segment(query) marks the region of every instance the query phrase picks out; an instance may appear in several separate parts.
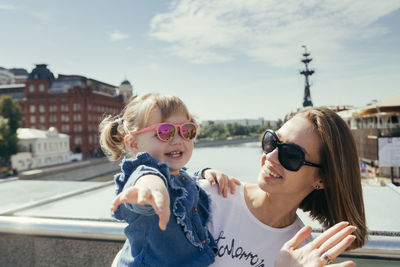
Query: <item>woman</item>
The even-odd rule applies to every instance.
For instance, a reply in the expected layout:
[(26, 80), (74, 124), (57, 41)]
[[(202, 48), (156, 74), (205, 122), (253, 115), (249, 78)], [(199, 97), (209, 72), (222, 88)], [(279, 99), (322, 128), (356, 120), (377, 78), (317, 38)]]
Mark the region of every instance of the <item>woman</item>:
[[(277, 132), (267, 131), (262, 140), (263, 155), (257, 184), (246, 184), (237, 188), (237, 192), (227, 198), (221, 198), (215, 188), (210, 188), (209, 183), (203, 183), (202, 187), (211, 194), (212, 202), (212, 216), (209, 228), (218, 245), (218, 252), (214, 266), (272, 266), (277, 255), (276, 265), (287, 266), (292, 260), (297, 264), (304, 265), (321, 266), (329, 263), (348, 247), (352, 249), (363, 246), (367, 235), (358, 158), (355, 143), (351, 133), (345, 122), (334, 112), (326, 108), (313, 108), (301, 112), (285, 123)], [(290, 241), (287, 241), (304, 226), (295, 213), (298, 208), (309, 211), (311, 216), (319, 221), (325, 229), (334, 226), (320, 237), (299, 249), (300, 244), (310, 235), (311, 231), (309, 227), (304, 228)], [(202, 175), (211, 181), (221, 174), (212, 170), (205, 170)], [(342, 266), (351, 266), (351, 261)]]

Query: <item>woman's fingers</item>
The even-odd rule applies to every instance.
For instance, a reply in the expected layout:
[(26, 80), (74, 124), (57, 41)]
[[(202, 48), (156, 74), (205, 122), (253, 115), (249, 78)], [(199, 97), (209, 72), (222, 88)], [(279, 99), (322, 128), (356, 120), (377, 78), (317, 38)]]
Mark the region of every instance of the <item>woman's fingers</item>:
[(296, 235), (284, 244), (284, 248), (289, 249), (293, 249), (291, 250), (297, 249), (300, 245), (302, 243), (310, 236), (312, 229), (310, 226), (305, 226), (297, 232)]
[(325, 242), (334, 235), (340, 231), (344, 228), (348, 226), (350, 224), (347, 222), (340, 222), (331, 227), (318, 236), (318, 237), (308, 244), (308, 246), (312, 246), (314, 248), (318, 248)]
[[(275, 266), (322, 266), (330, 264), (344, 251), (349, 247), (356, 237), (350, 234), (357, 228), (348, 225), (348, 222), (342, 222), (333, 226), (317, 237), (317, 238), (301, 248), (298, 247), (310, 236), (312, 230), (310, 226), (306, 226), (296, 233), (294, 237), (285, 243), (279, 253), (276, 261), (275, 262)], [(331, 266), (344, 267), (349, 267), (354, 266), (354, 262), (350, 261), (342, 262)]]
[(347, 236), (337, 244), (328, 250), (323, 252), (321, 256), (321, 260), (327, 264), (331, 263), (332, 262), (343, 252), (347, 249), (356, 238), (354, 235), (349, 235)]
[(351, 225), (349, 225), (333, 235), (322, 244), (320, 246), (320, 251), (323, 252), (328, 250), (334, 247), (356, 230), (356, 227)]

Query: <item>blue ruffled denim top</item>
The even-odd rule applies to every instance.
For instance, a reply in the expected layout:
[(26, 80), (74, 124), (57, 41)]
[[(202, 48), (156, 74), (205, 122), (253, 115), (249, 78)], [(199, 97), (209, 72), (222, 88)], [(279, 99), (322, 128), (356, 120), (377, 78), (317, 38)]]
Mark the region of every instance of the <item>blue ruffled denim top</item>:
[(124, 231), (127, 238), (118, 262), (118, 266), (207, 266), (213, 262), (217, 248), (216, 243), (206, 226), (210, 215), (210, 199), (204, 190), (198, 187), (194, 179), (186, 173), (185, 169), (181, 169), (178, 176), (170, 175), (167, 163), (158, 162), (147, 153), (139, 153), (135, 159), (124, 159), (121, 165), (122, 172), (115, 176), (115, 180), (118, 194), (125, 188), (133, 186), (140, 177), (147, 174), (158, 175), (165, 183), (169, 193), (170, 201), (171, 216), (165, 231), (160, 230), (158, 223), (158, 217), (150, 205), (121, 204), (113, 214), (116, 219), (127, 221), (128, 225)]

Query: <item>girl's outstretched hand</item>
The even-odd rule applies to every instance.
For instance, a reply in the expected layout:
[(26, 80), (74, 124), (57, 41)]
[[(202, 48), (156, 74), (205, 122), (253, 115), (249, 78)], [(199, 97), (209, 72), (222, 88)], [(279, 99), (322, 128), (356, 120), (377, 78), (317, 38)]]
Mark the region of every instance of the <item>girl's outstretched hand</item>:
[(116, 210), (120, 204), (127, 203), (143, 205), (148, 204), (152, 206), (159, 218), (159, 226), (161, 230), (165, 230), (170, 216), (170, 200), (168, 192), (166, 187), (164, 183), (160, 177), (155, 175), (145, 175), (138, 180), (134, 186), (125, 189), (114, 198), (111, 208), (112, 212)]
[[(275, 262), (275, 267), (287, 266), (294, 267), (301, 266), (320, 267), (329, 264), (344, 251), (349, 247), (351, 243), (355, 240), (355, 236), (350, 234), (356, 230), (356, 227), (349, 225), (348, 222), (340, 222), (327, 230), (309, 243), (300, 248), (301, 243), (307, 239), (310, 235), (312, 230), (310, 226), (303, 227), (292, 239), (285, 243), (281, 249)], [(355, 263), (351, 261), (347, 261), (331, 265), (331, 266), (350, 267), (355, 266)]]
[(207, 179), (211, 185), (212, 186), (218, 184), (218, 192), (219, 194), (223, 194), (224, 197), (227, 197), (228, 193), (228, 189), (230, 188), (231, 194), (234, 194), (236, 190), (236, 186), (241, 184), (241, 182), (235, 178), (230, 177), (227, 175), (219, 171), (212, 169), (206, 169), (202, 174), (204, 179)]

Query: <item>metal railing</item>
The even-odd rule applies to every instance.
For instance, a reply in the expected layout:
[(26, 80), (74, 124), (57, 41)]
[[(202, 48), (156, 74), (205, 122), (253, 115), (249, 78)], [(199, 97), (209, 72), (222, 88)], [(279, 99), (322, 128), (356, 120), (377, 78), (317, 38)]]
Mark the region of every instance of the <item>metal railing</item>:
[[(31, 217), (5, 216), (0, 216), (0, 233), (17, 234), (43, 236), (100, 240), (124, 241), (126, 238), (123, 231), (127, 224), (114, 221), (97, 221), (69, 219), (37, 218)], [(343, 253), (342, 256), (349, 257), (355, 256), (358, 257), (375, 257), (389, 259), (400, 259), (400, 233), (388, 233), (372, 233), (364, 247)], [(313, 233), (314, 237), (320, 233)]]
[(7, 216), (0, 216), (0, 233), (17, 234), (41, 236), (64, 237), (84, 239), (107, 240), (116, 240), (123, 241), (126, 239), (123, 230), (127, 224), (109, 221), (97, 221), (69, 219), (37, 218), (29, 217)]

